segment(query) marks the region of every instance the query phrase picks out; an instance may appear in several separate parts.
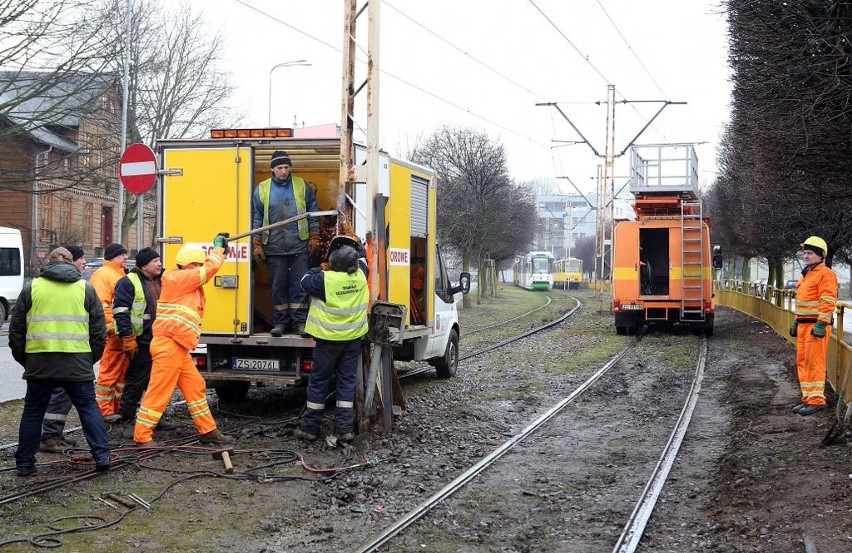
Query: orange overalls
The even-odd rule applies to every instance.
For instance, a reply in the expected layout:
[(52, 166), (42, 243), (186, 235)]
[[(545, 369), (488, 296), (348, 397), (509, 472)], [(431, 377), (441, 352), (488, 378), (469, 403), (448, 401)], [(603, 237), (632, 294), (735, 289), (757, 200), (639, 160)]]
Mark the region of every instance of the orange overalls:
[(100, 361), (100, 365), (95, 387), (95, 396), (101, 412), (104, 417), (120, 413), (120, 401), (123, 394), (125, 374), (130, 361), (122, 348), (122, 341), (117, 332), (112, 307), (116, 283), (126, 275), (124, 268), (119, 264), (110, 260), (105, 260), (103, 266), (92, 275), (90, 281), (97, 293), (103, 307), (107, 332), (107, 339), (104, 351)]
[(198, 346), (205, 302), (204, 286), (220, 268), (224, 260), (222, 248), (214, 248), (206, 258), (204, 266), (191, 269), (166, 270), (161, 279), (162, 288), (157, 307), (157, 315), (152, 327), (153, 339), (149, 348), (153, 360), (149, 384), (138, 411), (134, 432), (134, 441), (141, 444), (152, 441), (153, 432), (170, 401), (176, 386), (180, 388), (195, 426), (201, 435), (217, 428), (206, 399), (206, 384), (192, 360), (190, 352)]
[[(796, 357), (798, 377), (802, 395), (802, 403), (809, 405), (822, 406), (826, 404), (824, 393), (826, 374), (826, 359), (829, 341), (831, 334), (838, 288), (837, 278), (834, 272), (823, 263), (819, 263), (807, 271), (797, 285), (796, 299), (797, 343)], [(816, 321), (824, 321), (826, 333), (825, 338), (819, 338), (810, 334)]]

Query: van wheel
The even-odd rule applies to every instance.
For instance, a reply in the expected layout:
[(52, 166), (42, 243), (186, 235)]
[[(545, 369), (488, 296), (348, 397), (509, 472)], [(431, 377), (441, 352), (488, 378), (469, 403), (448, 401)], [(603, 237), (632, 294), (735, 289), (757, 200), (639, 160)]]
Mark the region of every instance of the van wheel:
[(0, 301), (0, 324), (1, 324), (6, 320), (7, 314), (7, 310), (6, 306), (4, 302)]
[(219, 398), (224, 401), (237, 402), (245, 398), (250, 386), (250, 382), (244, 381), (221, 381), (215, 383), (213, 386)]
[(458, 345), (459, 339), (455, 330), (451, 330), (446, 350), (443, 356), (438, 358), (434, 358), (431, 363), (435, 368), (438, 377), (444, 379), (452, 377), (456, 375), (458, 367)]

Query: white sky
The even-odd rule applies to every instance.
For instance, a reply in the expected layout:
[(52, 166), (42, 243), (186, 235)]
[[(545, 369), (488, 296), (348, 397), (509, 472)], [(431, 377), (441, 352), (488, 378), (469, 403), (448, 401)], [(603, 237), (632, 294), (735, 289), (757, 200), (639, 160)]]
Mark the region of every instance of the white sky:
[[(593, 192), (596, 168), (602, 161), (585, 145), (554, 147), (553, 141), (579, 139), (555, 108), (535, 106), (541, 102), (556, 102), (598, 151), (603, 154), (606, 108), (593, 102), (605, 102), (607, 83), (616, 85), (616, 100), (666, 100), (688, 103), (668, 106), (636, 143), (705, 142), (697, 147), (701, 185), (708, 186), (714, 178), (716, 148), (729, 116), (730, 88), (727, 60), (727, 27), (717, 0), (390, 0), (381, 3), (380, 112), (381, 147), (399, 156), (418, 135), (428, 135), (442, 124), (469, 126), (505, 143), (511, 177), (522, 181), (542, 177), (568, 176), (585, 192)], [(222, 60), (238, 87), (237, 108), (248, 114), (243, 126), (267, 125), (270, 69), (278, 63), (305, 58), (312, 66), (279, 68), (273, 72), (272, 125), (291, 126), (294, 118), (308, 126), (340, 121), (343, 27), (343, 0), (190, 0), (196, 9), (202, 10), (211, 29), (222, 28), (227, 38)], [(620, 153), (658, 109), (660, 104), (617, 104), (615, 150)], [(359, 60), (367, 60), (366, 12), (359, 20)], [(615, 177), (627, 175), (627, 155), (616, 161)], [(356, 79), (365, 78), (365, 64), (356, 65)], [(569, 194), (575, 190), (563, 179), (562, 191)], [(364, 126), (366, 118), (360, 111), (357, 121)]]

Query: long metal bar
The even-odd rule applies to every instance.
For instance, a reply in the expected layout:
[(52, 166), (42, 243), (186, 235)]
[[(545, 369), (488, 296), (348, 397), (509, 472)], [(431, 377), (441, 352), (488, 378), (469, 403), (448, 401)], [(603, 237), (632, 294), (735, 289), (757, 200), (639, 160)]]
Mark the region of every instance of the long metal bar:
[(308, 217), (315, 217), (333, 215), (338, 215), (338, 210), (328, 210), (326, 211), (308, 212), (274, 223), (251, 230), (240, 234), (229, 236), (227, 240), (231, 241), (243, 238), (247, 236), (259, 233), (286, 225)]

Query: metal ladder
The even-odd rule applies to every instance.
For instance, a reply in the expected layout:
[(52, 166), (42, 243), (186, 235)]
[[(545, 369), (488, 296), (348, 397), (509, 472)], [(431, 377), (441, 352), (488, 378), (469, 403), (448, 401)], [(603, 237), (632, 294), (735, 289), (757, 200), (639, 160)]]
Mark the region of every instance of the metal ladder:
[(704, 286), (704, 276), (703, 254), (704, 248), (702, 226), (703, 219), (702, 204), (700, 200), (681, 201), (682, 249), (681, 253), (682, 267), (682, 285), (681, 320), (704, 321), (705, 315), (703, 302), (705, 293)]

